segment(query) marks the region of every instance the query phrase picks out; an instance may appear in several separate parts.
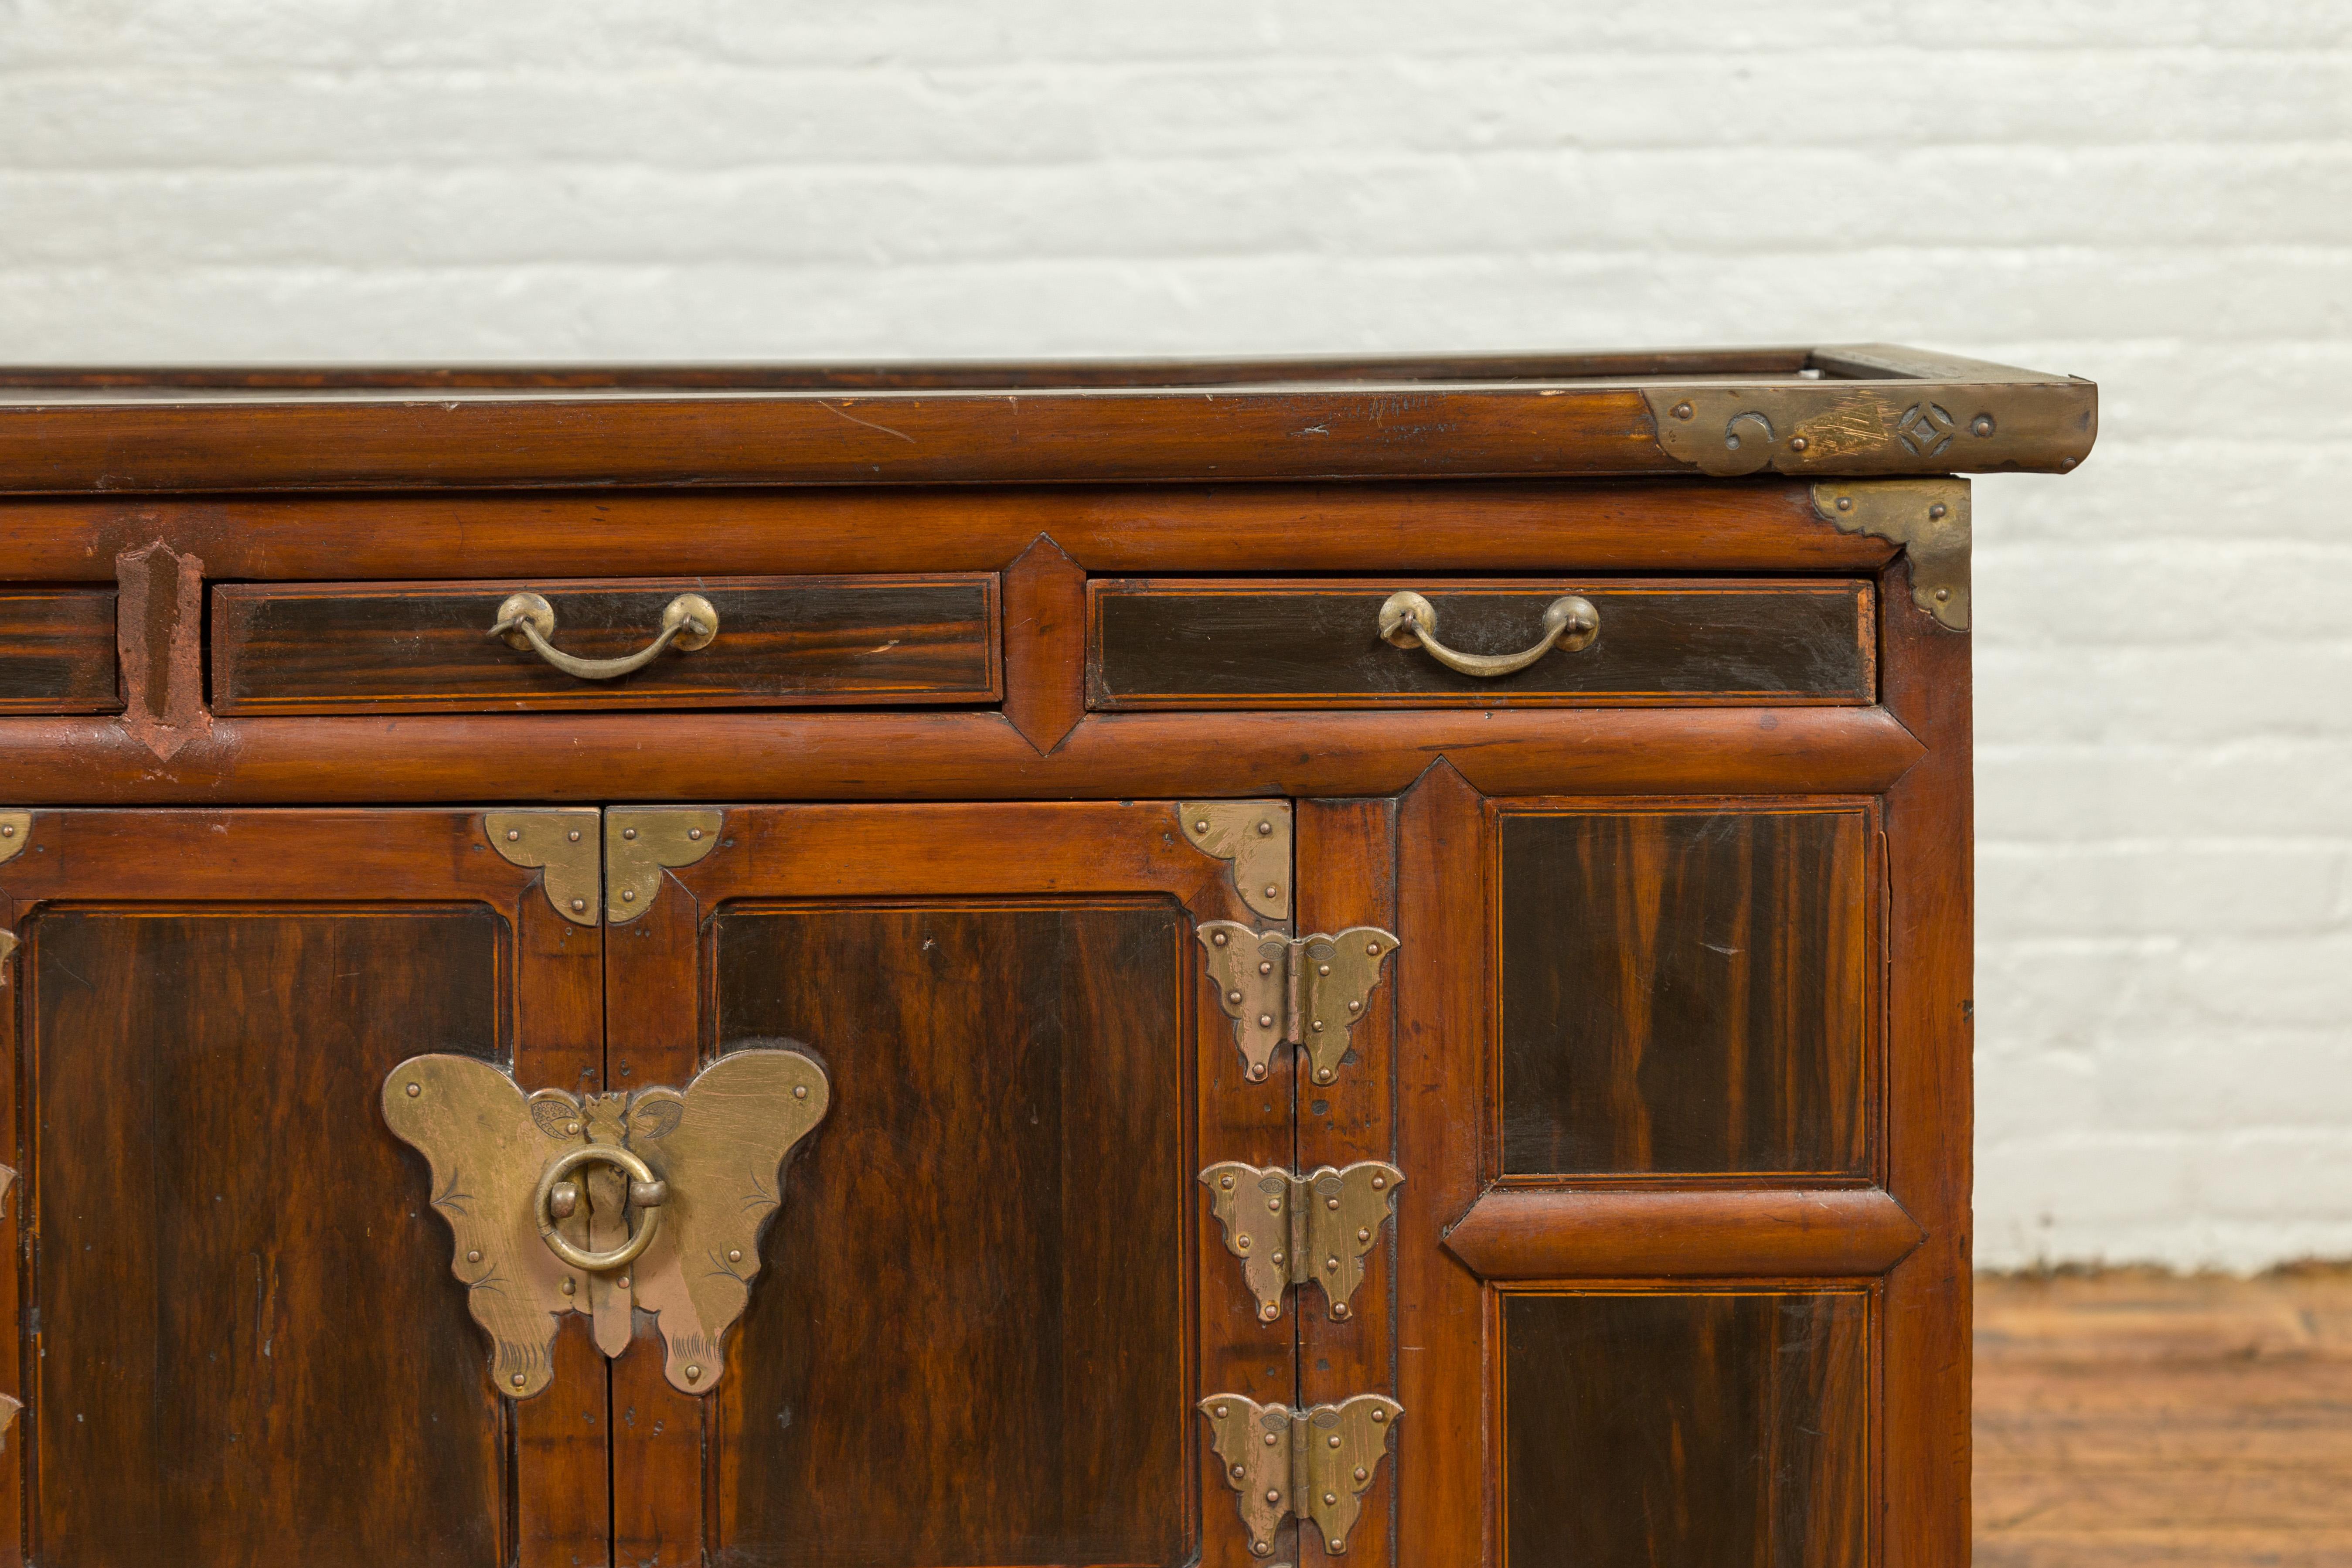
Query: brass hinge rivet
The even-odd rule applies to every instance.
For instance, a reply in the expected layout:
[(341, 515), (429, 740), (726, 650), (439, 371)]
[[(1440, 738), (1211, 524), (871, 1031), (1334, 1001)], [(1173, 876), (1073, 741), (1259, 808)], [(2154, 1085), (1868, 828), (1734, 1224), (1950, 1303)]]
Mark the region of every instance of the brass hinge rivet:
[(408, 1097), (415, 1098), (421, 1094), (421, 1084), (415, 1082), (411, 1082), (405, 1086), (405, 1092)]
[(1212, 940), (1213, 944), (1220, 947), (1227, 945), (1228, 939), (1225, 933), (1222, 931), (1213, 933)]
[(573, 1295), (576, 1291), (576, 1283), (572, 1278), (567, 1276), (561, 1282), (561, 1289), (562, 1293), (567, 1296)]
[(631, 1288), (631, 1279), (629, 1276), (624, 1274), (615, 1281), (618, 1289), (626, 1289)]
[(478, 1263), (481, 1259), (481, 1254), (478, 1249), (469, 1249), (467, 1255), (467, 1258), (469, 1263)]
[(699, 841), (704, 836), (704, 829), (698, 826), (688, 829), (688, 837), (690, 841)]
[(625, 840), (635, 840), (637, 836), (637, 830), (634, 827), (624, 827), (622, 835)]
[(740, 1262), (742, 1256), (740, 1248), (730, 1248), (727, 1256), (730, 1263)]
[(576, 912), (584, 911), (587, 906), (584, 899), (575, 898), (570, 900), (570, 907)]
[(628, 902), (634, 901), (636, 896), (635, 889), (624, 889), (621, 895), (624, 901)]
[(521, 836), (520, 830), (517, 828), (509, 828), (504, 835), (508, 842), (520, 842)]
[(689, 1383), (698, 1382), (702, 1370), (698, 1364), (689, 1364), (685, 1369), (685, 1376)]
[(527, 1380), (525, 1373), (518, 1373), (513, 1374), (510, 1381), (513, 1386), (520, 1390), (525, 1384)]
[(579, 842), (582, 837), (581, 830), (574, 828), (568, 831), (568, 840), (573, 842)]
[(801, 1085), (794, 1088), (794, 1098), (803, 1100), (807, 1098), (808, 1090), (806, 1086)]

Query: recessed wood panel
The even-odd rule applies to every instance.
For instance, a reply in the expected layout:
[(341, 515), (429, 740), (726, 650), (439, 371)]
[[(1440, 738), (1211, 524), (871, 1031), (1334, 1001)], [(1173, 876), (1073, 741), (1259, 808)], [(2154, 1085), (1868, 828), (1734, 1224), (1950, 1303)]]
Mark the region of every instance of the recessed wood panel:
[(148, 911), (66, 907), (27, 921), (28, 1063), (36, 1110), (32, 1186), (37, 1384), (31, 1393), (34, 1555), (59, 1568), (223, 1568), (245, 1564), (503, 1563), (509, 1423), (484, 1375), (487, 1347), (450, 1273), (450, 1233), (429, 1205), (425, 1163), (383, 1131), (377, 1108), (382, 1075), (418, 1050), (499, 1053), (504, 925), (488, 910), (274, 912)]
[(1870, 1302), (1864, 1291), (1703, 1294), (1509, 1295), (1504, 1300), (1505, 1561), (1508, 1568), (1654, 1568), (1663, 1564), (1733, 1568), (1860, 1568), (1871, 1559)]
[(1503, 1167), (1506, 1174), (1701, 1173), (1867, 1174), (1871, 1156), (1869, 811), (1859, 805), (1839, 808), (1504, 812), (1499, 822)]
[[(1000, 693), (993, 574), (840, 576), (548, 582), (225, 584), (214, 593), (214, 700), (221, 714), (563, 709), (884, 705), (993, 701)], [(699, 650), (668, 649), (643, 668), (613, 680), (577, 678), (486, 634), (505, 597), (523, 589), (541, 594), (555, 611), (554, 647), (583, 658), (607, 659), (635, 654), (659, 633), (666, 606), (681, 593), (701, 594), (719, 615), (718, 637)]]
[[(1874, 694), (1871, 585), (1865, 582), (1566, 580), (1330, 582), (1138, 579), (1091, 583), (1089, 705), (1098, 710), (1258, 706), (1427, 707), (1680, 703), (1868, 703)], [(1439, 640), (1457, 652), (1511, 655), (1539, 641), (1545, 607), (1567, 594), (1585, 597), (1599, 612), (1600, 636), (1581, 650), (1553, 649), (1524, 670), (1490, 679), (1454, 671), (1419, 647), (1395, 647), (1378, 635), (1380, 606), (1401, 587), (1421, 591), (1435, 609)]]
[(1171, 900), (1073, 905), (743, 907), (720, 914), (712, 939), (720, 1048), (782, 1037), (805, 1043), (832, 1073), (832, 1109), (787, 1173), (783, 1204), (718, 1399), (719, 1549), (727, 1563), (867, 1568), (974, 1564), (1179, 1563), (1194, 1549), (1186, 1490), (1192, 1421), (1185, 1374), (1184, 1256), (1198, 1201), (1184, 1142), (1183, 918)]
[(70, 713), (117, 711), (122, 707), (117, 677), (116, 592), (112, 589), (17, 589), (0, 592), (0, 713)]

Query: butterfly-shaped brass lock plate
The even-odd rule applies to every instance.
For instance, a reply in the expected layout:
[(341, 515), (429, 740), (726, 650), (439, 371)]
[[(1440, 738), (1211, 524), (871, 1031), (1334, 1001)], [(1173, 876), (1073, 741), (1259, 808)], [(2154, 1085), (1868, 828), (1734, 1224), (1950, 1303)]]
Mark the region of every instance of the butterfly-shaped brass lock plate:
[(386, 1124), (430, 1162), (433, 1205), (454, 1231), (453, 1273), (468, 1288), (469, 1310), (494, 1342), (490, 1373), (499, 1394), (523, 1398), (542, 1391), (552, 1377), (551, 1349), (562, 1313), (591, 1313), (601, 1350), (617, 1357), (632, 1340), (632, 1310), (656, 1314), (670, 1384), (686, 1393), (708, 1393), (723, 1372), (722, 1338), (746, 1306), (761, 1230), (781, 1202), (778, 1173), (786, 1154), (826, 1113), (830, 1083), (822, 1067), (796, 1050), (744, 1049), (719, 1058), (680, 1090), (666, 1088), (583, 1097), (551, 1089), (527, 1093), (503, 1070), (474, 1057), (426, 1054), (404, 1062), (386, 1078), (382, 1100)]

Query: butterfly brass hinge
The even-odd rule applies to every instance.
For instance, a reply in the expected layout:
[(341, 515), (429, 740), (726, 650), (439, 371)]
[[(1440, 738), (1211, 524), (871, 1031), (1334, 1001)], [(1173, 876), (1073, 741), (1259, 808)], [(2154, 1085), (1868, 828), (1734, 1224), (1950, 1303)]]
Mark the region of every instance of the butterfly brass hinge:
[(1320, 1285), (1334, 1320), (1348, 1318), (1351, 1296), (1362, 1279), (1381, 1225), (1392, 1215), (1403, 1173), (1388, 1163), (1366, 1160), (1339, 1169), (1326, 1165), (1304, 1175), (1232, 1161), (1210, 1166), (1198, 1178), (1207, 1187), (1229, 1251), (1243, 1260), (1244, 1279), (1258, 1303), (1259, 1317), (1267, 1322), (1279, 1318), (1287, 1288)]
[(1369, 1393), (1336, 1404), (1295, 1410), (1281, 1404), (1261, 1405), (1237, 1394), (1213, 1394), (1197, 1406), (1211, 1424), (1213, 1446), (1234, 1491), (1254, 1556), (1266, 1557), (1274, 1552), (1276, 1532), (1286, 1516), (1313, 1522), (1328, 1552), (1340, 1555), (1360, 1510), (1360, 1495), (1370, 1486), (1403, 1409), (1394, 1399)]
[(685, 1394), (709, 1393), (724, 1370), (722, 1339), (746, 1307), (766, 1223), (781, 1204), (781, 1168), (787, 1155), (826, 1113), (830, 1082), (822, 1066), (795, 1049), (736, 1050), (705, 1068), (685, 1088), (583, 1096), (551, 1089), (526, 1093), (506, 1071), (473, 1057), (426, 1054), (400, 1063), (384, 1080), (381, 1106), (389, 1130), (425, 1155), (431, 1168), (432, 1203), (454, 1232), (453, 1273), (467, 1287), (469, 1310), (492, 1341), (491, 1377), (498, 1393), (519, 1399), (541, 1393), (552, 1378), (552, 1347), (563, 1313), (589, 1313), (599, 1349), (615, 1358), (631, 1344), (635, 1311), (652, 1313), (666, 1347), (667, 1381)]
[(1378, 984), (1386, 957), (1399, 948), (1399, 938), (1387, 931), (1367, 926), (1295, 938), (1281, 932), (1259, 932), (1234, 921), (1202, 921), (1196, 934), (1208, 953), (1206, 967), (1223, 1009), (1231, 1018), (1250, 1080), (1265, 1079), (1276, 1046), (1286, 1043), (1306, 1047), (1313, 1082), (1329, 1085), (1348, 1054), (1353, 1026), (1362, 1019), (1370, 992)]

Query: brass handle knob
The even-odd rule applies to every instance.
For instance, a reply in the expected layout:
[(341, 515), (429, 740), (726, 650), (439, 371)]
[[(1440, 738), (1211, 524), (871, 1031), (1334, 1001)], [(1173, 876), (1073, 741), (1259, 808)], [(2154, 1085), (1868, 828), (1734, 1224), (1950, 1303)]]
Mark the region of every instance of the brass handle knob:
[(1401, 647), (1419, 647), (1447, 668), (1476, 678), (1494, 679), (1528, 668), (1555, 647), (1572, 653), (1591, 646), (1599, 635), (1598, 610), (1586, 599), (1571, 595), (1557, 599), (1545, 608), (1542, 619), (1543, 637), (1530, 647), (1511, 655), (1473, 655), (1453, 649), (1437, 641), (1437, 616), (1429, 600), (1415, 592), (1404, 591), (1392, 595), (1380, 607), (1379, 634), (1387, 642)]
[(502, 601), (488, 635), (500, 637), (518, 651), (532, 651), (555, 668), (583, 679), (614, 679), (643, 668), (673, 644), (681, 651), (693, 651), (709, 646), (719, 633), (719, 618), (715, 607), (703, 595), (689, 593), (677, 595), (664, 609), (660, 630), (652, 642), (634, 654), (609, 659), (587, 659), (562, 652), (549, 641), (555, 628), (554, 610), (547, 599), (536, 593), (520, 592)]
[[(531, 1204), (542, 1241), (565, 1263), (587, 1272), (604, 1272), (625, 1267), (644, 1252), (658, 1229), (668, 1191), (666, 1184), (642, 1158), (623, 1147), (592, 1144), (576, 1147), (550, 1162), (541, 1176)], [(630, 1177), (629, 1198), (642, 1218), (622, 1247), (601, 1253), (577, 1247), (559, 1233), (558, 1221), (577, 1211), (578, 1187), (565, 1180), (575, 1169), (594, 1162), (618, 1168)]]

